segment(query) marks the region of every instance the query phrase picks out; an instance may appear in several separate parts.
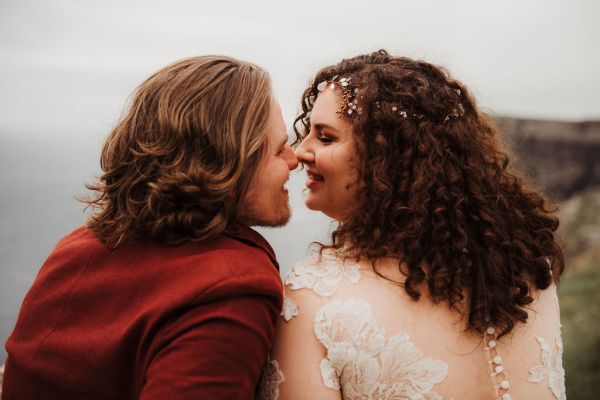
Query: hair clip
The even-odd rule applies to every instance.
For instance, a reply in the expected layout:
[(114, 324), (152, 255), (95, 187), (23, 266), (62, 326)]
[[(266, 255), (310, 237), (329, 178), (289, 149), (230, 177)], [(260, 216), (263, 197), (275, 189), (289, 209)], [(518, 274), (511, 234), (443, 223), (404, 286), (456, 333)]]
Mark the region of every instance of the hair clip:
[[(444, 124), (450, 120), (451, 118), (455, 118), (457, 119), (462, 117), (465, 113), (465, 109), (461, 102), (459, 103), (457, 107), (453, 109), (452, 110), (449, 114), (445, 116), (443, 122)], [(457, 89), (458, 92), (460, 92), (460, 89)]]
[[(412, 112), (400, 107), (394, 105), (391, 107), (391, 111), (398, 114), (401, 117), (405, 119), (410, 117), (411, 118), (419, 120), (424, 118), (424, 115)], [(452, 109), (450, 113), (445, 116), (442, 123), (444, 124), (452, 118), (460, 118), (464, 115), (465, 111), (464, 107), (460, 102), (456, 108)], [(381, 107), (379, 103), (380, 102), (376, 102), (377, 109)]]
[(337, 112), (340, 118), (343, 114), (351, 118), (355, 112), (357, 114), (362, 114), (362, 109), (358, 103), (358, 97), (359, 89), (356, 87), (351, 87), (350, 84), (351, 77), (343, 77), (338, 80), (338, 74), (331, 79), (320, 82), (317, 86), (317, 89), (320, 93), (328, 87), (335, 90), (336, 86), (340, 88), (342, 92), (342, 104)]
[[(402, 118), (406, 118), (410, 117), (416, 119), (422, 119), (424, 115), (407, 111), (407, 110), (403, 108), (399, 108), (395, 105), (391, 107), (391, 111), (395, 113), (398, 113)], [(377, 101), (378, 108), (380, 108), (379, 104)]]

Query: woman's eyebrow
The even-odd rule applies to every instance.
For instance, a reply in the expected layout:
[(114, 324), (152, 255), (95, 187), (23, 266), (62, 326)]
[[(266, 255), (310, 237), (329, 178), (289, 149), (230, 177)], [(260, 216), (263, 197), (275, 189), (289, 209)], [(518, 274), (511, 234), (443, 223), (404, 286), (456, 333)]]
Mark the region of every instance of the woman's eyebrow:
[(325, 123), (317, 123), (313, 125), (315, 129), (321, 130), (325, 129), (334, 131), (339, 132), (339, 129)]

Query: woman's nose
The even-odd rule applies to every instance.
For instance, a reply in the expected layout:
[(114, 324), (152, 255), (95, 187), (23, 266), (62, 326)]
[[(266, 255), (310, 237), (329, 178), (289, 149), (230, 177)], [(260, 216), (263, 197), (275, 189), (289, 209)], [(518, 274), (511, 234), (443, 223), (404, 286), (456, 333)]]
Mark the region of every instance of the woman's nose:
[(311, 150), (306, 140), (305, 140), (298, 146), (295, 153), (299, 161), (303, 163), (310, 163), (314, 162), (314, 154)]

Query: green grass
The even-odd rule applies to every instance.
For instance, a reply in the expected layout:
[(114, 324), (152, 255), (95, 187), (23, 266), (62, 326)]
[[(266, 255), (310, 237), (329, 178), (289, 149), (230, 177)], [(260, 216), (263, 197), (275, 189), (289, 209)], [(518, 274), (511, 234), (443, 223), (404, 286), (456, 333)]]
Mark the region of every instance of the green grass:
[(567, 272), (559, 286), (559, 291), (564, 349), (563, 363), (566, 374), (566, 380), (567, 398), (571, 400), (587, 400), (598, 399), (598, 385), (600, 381), (600, 250), (590, 250), (586, 254), (578, 256), (567, 265)]
[(571, 400), (600, 399), (598, 385), (600, 381), (600, 187), (594, 187), (574, 196), (561, 204), (560, 214), (561, 224), (559, 234), (564, 240), (565, 248), (566, 272), (559, 285), (558, 290), (561, 308), (562, 332), (564, 346), (563, 363), (566, 374), (567, 397)]

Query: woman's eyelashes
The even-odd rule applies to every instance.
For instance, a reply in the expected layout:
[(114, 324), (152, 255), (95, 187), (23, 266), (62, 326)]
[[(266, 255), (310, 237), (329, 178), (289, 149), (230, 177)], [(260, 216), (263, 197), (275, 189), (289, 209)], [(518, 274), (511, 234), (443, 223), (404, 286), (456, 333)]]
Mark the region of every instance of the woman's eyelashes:
[(325, 136), (322, 136), (317, 139), (323, 143), (329, 143), (333, 142), (333, 139), (330, 138)]
[(309, 136), (313, 136), (316, 139), (323, 143), (330, 143), (335, 141), (335, 137), (332, 135), (326, 132), (324, 132), (317, 128), (312, 128), (302, 139), (303, 141), (307, 139)]
[(334, 139), (329, 135), (325, 133), (321, 132), (318, 132), (316, 136), (318, 140), (324, 143), (328, 143), (333, 142)]

